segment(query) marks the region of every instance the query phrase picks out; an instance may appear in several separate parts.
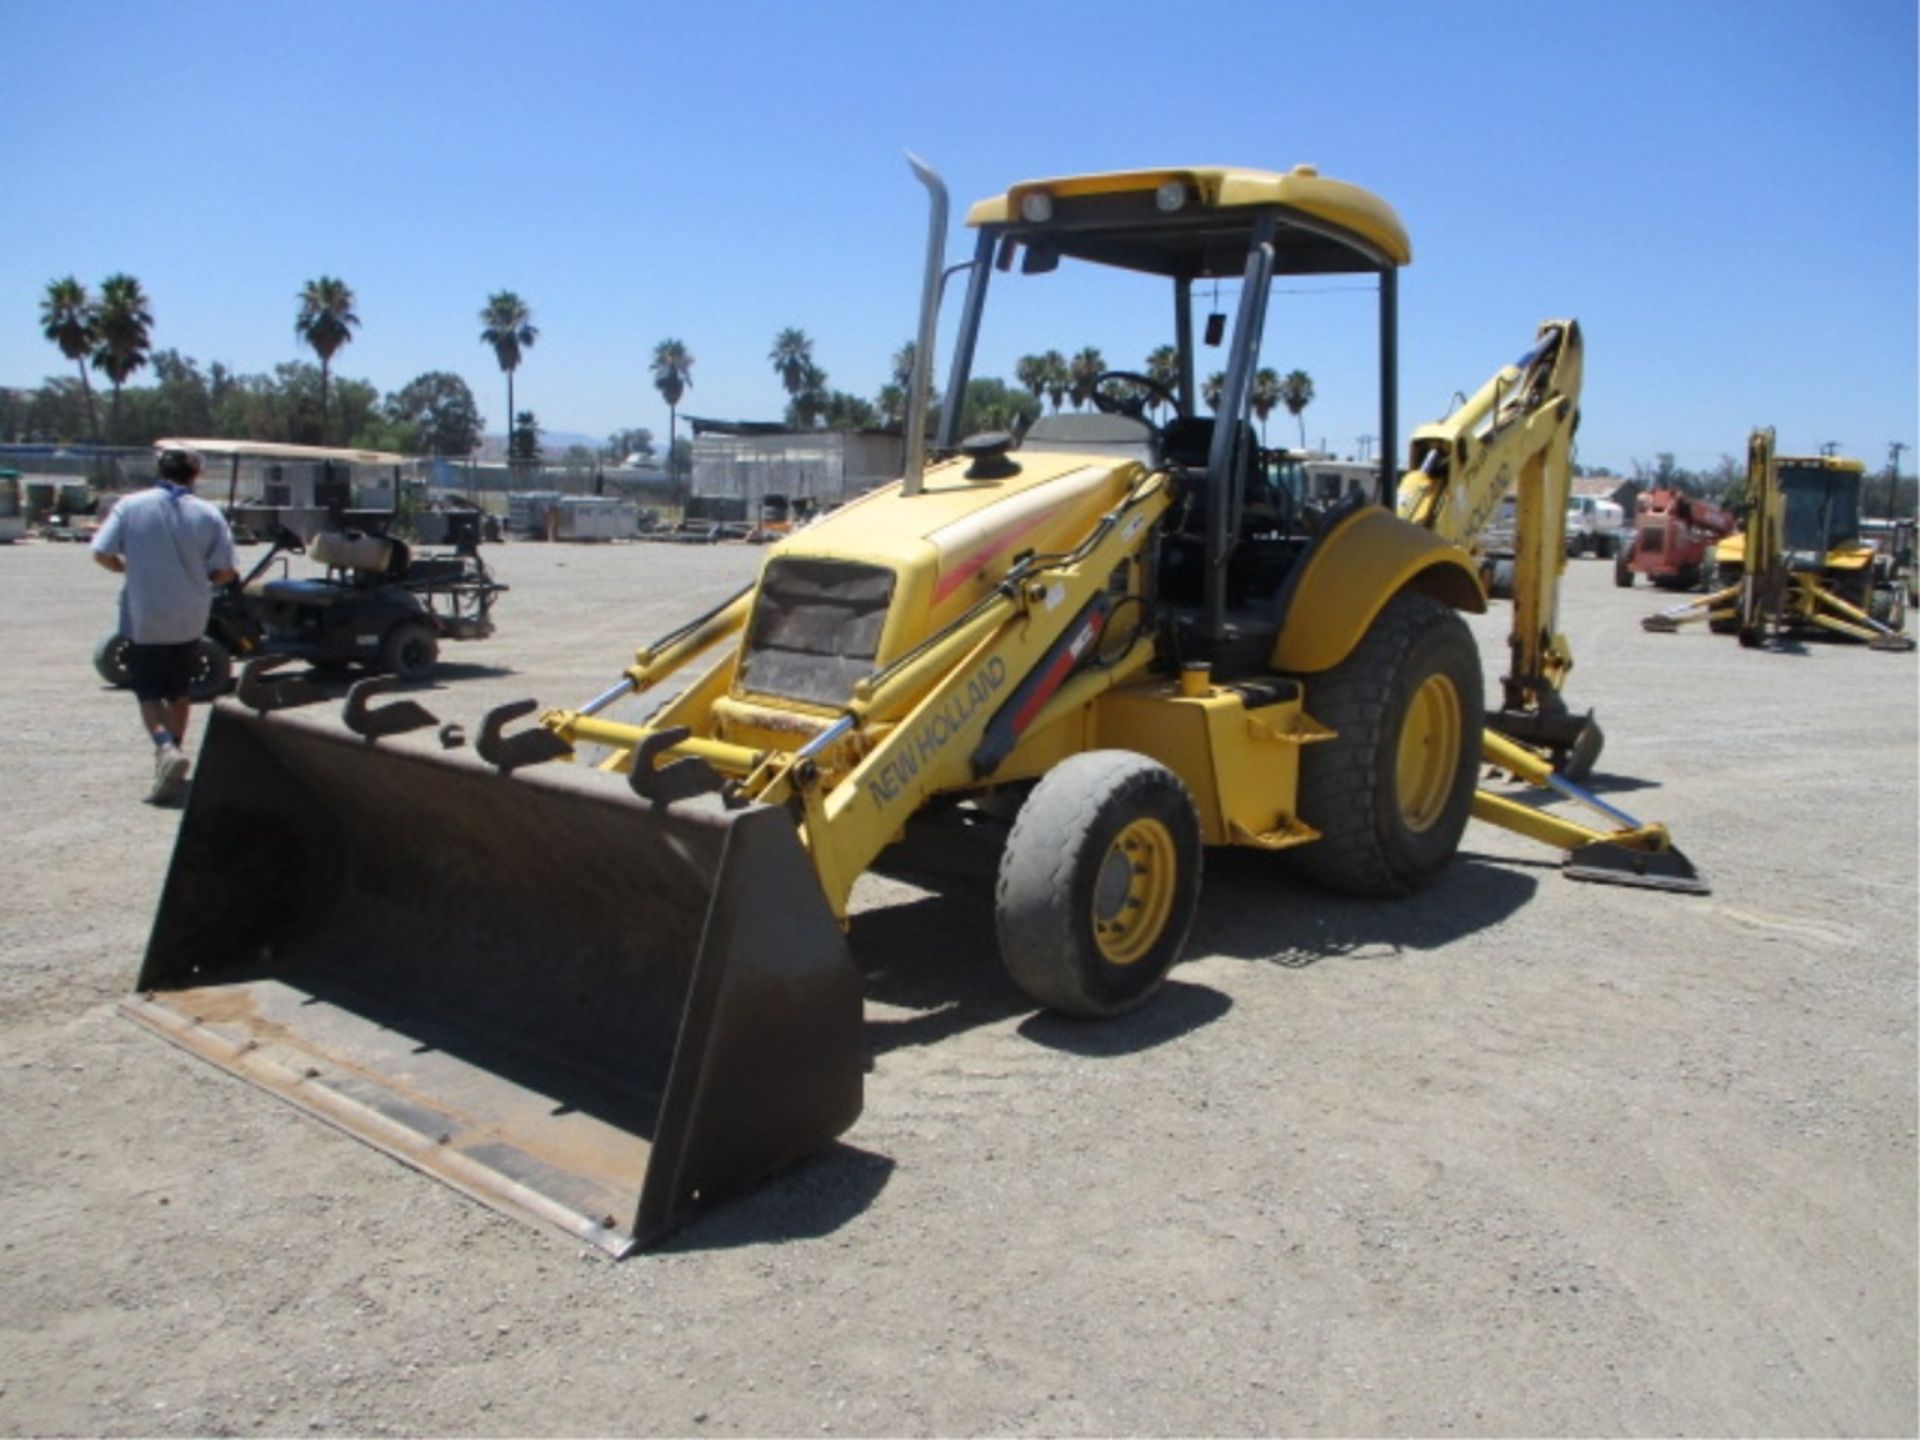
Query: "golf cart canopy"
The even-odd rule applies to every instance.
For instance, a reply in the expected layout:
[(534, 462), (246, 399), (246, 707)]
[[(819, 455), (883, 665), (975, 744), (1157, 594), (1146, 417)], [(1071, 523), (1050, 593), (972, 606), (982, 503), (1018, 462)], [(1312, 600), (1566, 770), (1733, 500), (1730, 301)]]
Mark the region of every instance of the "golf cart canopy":
[(1136, 171), (1023, 182), (971, 206), (967, 225), (994, 230), (1028, 246), (1026, 269), (1048, 268), (1061, 256), (1180, 279), (1229, 278), (1243, 273), (1256, 215), (1276, 211), (1274, 274), (1374, 273), (1411, 263), (1410, 241), (1394, 210), (1380, 198), (1356, 186), (1323, 177), (1304, 164), (1286, 172), (1210, 167)]

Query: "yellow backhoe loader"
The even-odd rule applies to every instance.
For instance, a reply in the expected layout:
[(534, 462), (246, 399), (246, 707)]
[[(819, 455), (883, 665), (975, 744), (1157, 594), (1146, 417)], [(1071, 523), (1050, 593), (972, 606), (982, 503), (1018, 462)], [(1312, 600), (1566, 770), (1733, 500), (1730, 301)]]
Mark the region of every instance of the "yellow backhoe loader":
[[(1406, 231), (1383, 200), (1311, 170), (1169, 169), (1025, 182), (979, 203), (940, 423), (928, 454), (931, 371), (945, 267), (946, 188), (914, 161), (933, 202), (902, 478), (770, 546), (752, 586), (641, 651), (604, 692), (574, 709), (502, 706), (469, 737), (378, 679), (356, 686), (339, 721), (304, 708), (305, 683), (250, 666), (237, 701), (215, 707), (131, 1013), (149, 1026), (470, 1193), (620, 1252), (657, 1240), (700, 1206), (832, 1141), (859, 1113), (863, 1084), (862, 984), (844, 938), (853, 884), (915, 821), (1011, 811), (994, 899), (1002, 960), (1028, 996), (1069, 1016), (1110, 1016), (1148, 998), (1179, 955), (1198, 901), (1205, 846), (1275, 850), (1321, 884), (1357, 895), (1395, 897), (1433, 880), (1452, 860), (1470, 811), (1574, 853), (1567, 874), (1657, 887), (1705, 888), (1663, 828), (1609, 812), (1601, 829), (1475, 793), (1480, 759), (1587, 801), (1537, 750), (1488, 732), (1478, 648), (1460, 613), (1485, 607), (1473, 558), (1435, 526), (1404, 521), (1377, 495), (1311, 514), (1255, 444), (1249, 406), (1276, 278), (1361, 274), (1377, 283), (1382, 453), (1394, 453), (1398, 271), (1411, 257)], [(1181, 364), (1173, 386), (1130, 374), (1097, 388), (1097, 412), (1042, 416), (1020, 441), (958, 428), (994, 285), (1037, 302), (1076, 271), (1159, 291)], [(1542, 614), (1517, 654), (1504, 715), (1538, 723), (1550, 749), (1562, 652)], [(1208, 317), (1204, 343), (1226, 343), (1218, 413), (1196, 411), (1195, 286), (1239, 282), (1233, 316)], [(1577, 381), (1577, 331), (1558, 325), (1518, 387), (1548, 409)], [(1497, 436), (1465, 426), (1428, 473), (1464, 472)], [(649, 713), (620, 713), (656, 687), (669, 697)], [(1148, 423), (1143, 395), (1171, 405), (1173, 419)], [(1488, 423), (1505, 435), (1505, 381)]]
[(1685, 623), (1705, 619), (1715, 633), (1737, 634), (1743, 646), (1757, 647), (1777, 638), (1816, 633), (1860, 641), (1879, 651), (1912, 651), (1916, 642), (1903, 633), (1907, 606), (1901, 585), (1862, 532), (1861, 503), (1865, 466), (1858, 460), (1832, 456), (1779, 456), (1772, 429), (1755, 429), (1749, 439), (1745, 513), (1740, 531), (1721, 540), (1715, 549), (1716, 584), (1709, 594), (1643, 618), (1645, 630), (1669, 634)]

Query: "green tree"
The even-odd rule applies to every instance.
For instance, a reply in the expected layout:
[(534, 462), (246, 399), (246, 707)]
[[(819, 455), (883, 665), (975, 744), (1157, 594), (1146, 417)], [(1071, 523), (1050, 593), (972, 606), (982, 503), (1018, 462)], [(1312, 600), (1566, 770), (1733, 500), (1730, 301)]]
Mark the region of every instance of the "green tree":
[(540, 442), (541, 431), (534, 413), (530, 411), (517, 412), (509, 437), (509, 459), (515, 466), (530, 468), (541, 460), (543, 452)]
[(812, 341), (802, 329), (787, 327), (778, 332), (768, 358), (775, 372), (779, 376), (790, 401), (798, 397), (808, 386), (810, 375), (816, 373), (812, 353)]
[(1045, 355), (1030, 353), (1020, 357), (1015, 364), (1014, 370), (1016, 381), (1020, 386), (1038, 396), (1045, 392), (1047, 375)]
[(691, 388), (691, 374), (696, 358), (681, 340), (670, 338), (657, 343), (654, 350), (651, 365), (651, 373), (654, 385), (669, 406), (670, 416), (669, 445), (669, 481), (675, 485), (676, 499), (682, 495), (679, 489), (682, 452), (678, 449), (677, 424), (677, 407), (686, 390)]
[(322, 443), (326, 443), (326, 419), (331, 360), (338, 350), (353, 338), (352, 331), (361, 323), (353, 308), (357, 300), (345, 280), (323, 275), (307, 282), (298, 296), (299, 306), (294, 326), (297, 337), (310, 347), (320, 360), (321, 382), (320, 390)]
[(181, 356), (176, 349), (157, 351), (152, 358), (160, 414), (154, 434), (143, 438), (158, 438), (162, 435), (199, 436), (212, 434), (213, 412), (211, 387), (193, 359)]
[(1223, 371), (1217, 371), (1206, 378), (1201, 387), (1201, 399), (1209, 410), (1217, 413), (1220, 401), (1224, 391), (1225, 376)]
[(1315, 397), (1313, 382), (1307, 371), (1296, 369), (1289, 372), (1281, 381), (1279, 387), (1279, 399), (1299, 423), (1300, 448), (1304, 451), (1306, 447), (1303, 412)]
[[(1264, 449), (1267, 442), (1265, 425), (1269, 417), (1282, 400), (1282, 383), (1277, 371), (1269, 367), (1261, 367), (1253, 378), (1250, 396), (1250, 406), (1260, 426), (1261, 444)], [(1312, 386), (1309, 381), (1309, 399)]]
[[(1145, 373), (1171, 394), (1178, 394), (1180, 362), (1178, 349), (1170, 344), (1161, 344), (1147, 356)], [(1167, 402), (1155, 395), (1149, 395), (1148, 400), (1149, 410), (1159, 411)]]
[(96, 407), (90, 384), (87, 361), (97, 341), (97, 310), (85, 287), (73, 276), (49, 282), (41, 307), (42, 333), (77, 367), (86, 404), (89, 437), (97, 444), (100, 438)]
[(1042, 382), (1043, 390), (1055, 413), (1061, 409), (1071, 389), (1070, 367), (1065, 357), (1057, 350), (1049, 349), (1041, 356), (1044, 372)]
[(651, 459), (656, 451), (653, 433), (646, 426), (616, 431), (608, 440), (608, 455), (616, 463), (623, 463), (629, 456), (638, 455), (644, 459)]
[(983, 377), (969, 381), (962, 411), (961, 434), (966, 435), (996, 431), (1018, 433), (1024, 430), (1039, 413), (1039, 399), (1027, 391), (1010, 387), (1002, 379)]
[(1098, 376), (1107, 369), (1106, 363), (1099, 349), (1090, 346), (1084, 348), (1075, 355), (1068, 365), (1069, 383), (1069, 393), (1076, 410), (1083, 408), (1093, 397)]
[(809, 360), (804, 365), (799, 376), (799, 389), (793, 393), (785, 414), (785, 422), (790, 428), (803, 430), (817, 427), (826, 417), (830, 399), (827, 373)]
[(879, 417), (880, 424), (888, 428), (898, 428), (903, 424), (907, 405), (907, 396), (904, 387), (890, 381), (881, 387), (875, 401), (875, 407)]
[(479, 447), (482, 424), (479, 407), (467, 382), (448, 370), (431, 370), (416, 376), (387, 397), (382, 409), (388, 421), (404, 430), (409, 441), (403, 448), (427, 455), (449, 455), (462, 460)]
[(891, 379), (903, 392), (910, 390), (913, 371), (917, 354), (917, 343), (909, 339), (894, 354), (891, 360)]
[(879, 418), (874, 406), (863, 398), (844, 391), (834, 390), (827, 393), (823, 399), (820, 418), (828, 428), (836, 430), (856, 430), (874, 428)]
[(95, 331), (94, 367), (107, 375), (114, 389), (109, 422), (109, 440), (117, 440), (121, 394), (127, 378), (147, 363), (153, 319), (150, 303), (136, 278), (119, 272), (103, 281)]
[(510, 431), (514, 421), (514, 376), (525, 352), (538, 340), (538, 330), (532, 323), (532, 314), (526, 302), (514, 292), (502, 290), (489, 296), (486, 306), (479, 314), (483, 325), (480, 340), (493, 349), (500, 367), (507, 377), (507, 411)]

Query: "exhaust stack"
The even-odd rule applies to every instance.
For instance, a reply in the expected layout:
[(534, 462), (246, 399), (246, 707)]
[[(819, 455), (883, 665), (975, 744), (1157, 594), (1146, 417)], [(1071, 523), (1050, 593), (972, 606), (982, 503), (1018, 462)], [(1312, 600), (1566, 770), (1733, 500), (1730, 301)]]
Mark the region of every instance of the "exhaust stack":
[(930, 380), (938, 309), (943, 280), (945, 244), (949, 204), (947, 188), (937, 172), (909, 151), (906, 157), (915, 174), (928, 191), (930, 207), (928, 243), (919, 326), (915, 344), (915, 358), (909, 389), (903, 494), (911, 496), (921, 492), (925, 463), (925, 431), (930, 398)]

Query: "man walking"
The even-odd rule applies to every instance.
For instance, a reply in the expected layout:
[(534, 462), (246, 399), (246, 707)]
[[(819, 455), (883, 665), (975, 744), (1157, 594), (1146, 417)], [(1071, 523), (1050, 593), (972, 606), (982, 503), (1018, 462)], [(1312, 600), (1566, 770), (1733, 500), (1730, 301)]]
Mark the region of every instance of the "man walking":
[(125, 578), (121, 594), (121, 632), (129, 638), (126, 660), (141, 716), (155, 748), (155, 768), (148, 803), (175, 804), (185, 794), (190, 763), (183, 751), (190, 711), (190, 688), (200, 640), (210, 615), (213, 587), (236, 579), (232, 535), (219, 509), (193, 495), (192, 488), (203, 466), (197, 451), (169, 447), (157, 457), (158, 481), (149, 489), (120, 500), (98, 532), (91, 548), (96, 563)]

